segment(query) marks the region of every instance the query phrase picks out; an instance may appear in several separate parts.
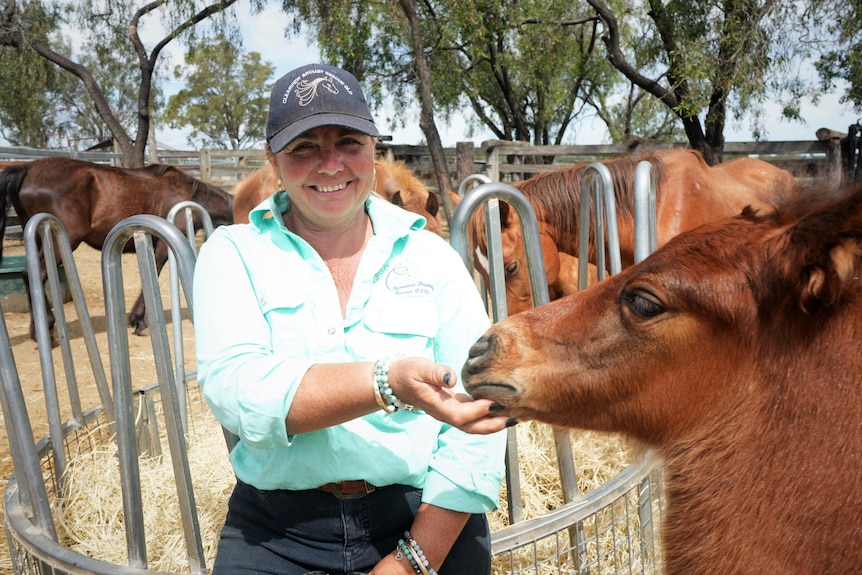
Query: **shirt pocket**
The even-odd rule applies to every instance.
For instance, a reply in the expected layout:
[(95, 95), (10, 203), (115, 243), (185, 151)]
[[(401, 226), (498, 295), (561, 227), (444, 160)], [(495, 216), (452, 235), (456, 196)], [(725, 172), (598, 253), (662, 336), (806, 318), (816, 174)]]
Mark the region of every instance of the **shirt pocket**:
[[(391, 354), (418, 355), (432, 357), (433, 342), (439, 326), (436, 308), (431, 301), (420, 298), (390, 298), (384, 304), (372, 304), (366, 309), (365, 322), (377, 353), (381, 350), (392, 350)], [(397, 348), (393, 350), (393, 339), (398, 341)]]
[(261, 310), (270, 328), (271, 338), (271, 346), (274, 352), (296, 358), (307, 356), (308, 340), (308, 331), (313, 325), (308, 308), (306, 295), (303, 290), (287, 289), (270, 290), (266, 293), (259, 293), (258, 300)]

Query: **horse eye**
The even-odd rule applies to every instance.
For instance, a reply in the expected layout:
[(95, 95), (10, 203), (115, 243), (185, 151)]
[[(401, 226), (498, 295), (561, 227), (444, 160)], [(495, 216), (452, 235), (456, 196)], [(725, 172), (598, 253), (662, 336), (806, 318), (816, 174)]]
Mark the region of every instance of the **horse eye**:
[(518, 271), (519, 265), (518, 261), (515, 261), (505, 266), (505, 273), (507, 277), (511, 277)]
[(649, 318), (657, 316), (665, 311), (663, 305), (650, 296), (638, 291), (631, 291), (623, 295), (623, 299), (634, 312), (642, 317)]

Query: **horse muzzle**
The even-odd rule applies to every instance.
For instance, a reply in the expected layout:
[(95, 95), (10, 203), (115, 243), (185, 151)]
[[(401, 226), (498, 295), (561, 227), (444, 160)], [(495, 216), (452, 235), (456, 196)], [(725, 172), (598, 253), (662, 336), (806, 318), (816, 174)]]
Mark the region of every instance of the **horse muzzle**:
[(498, 335), (492, 334), (486, 334), (475, 343), (470, 349), (467, 360), (462, 370), (462, 382), (467, 392), (476, 399), (484, 398), (491, 399), (504, 406), (518, 394), (518, 388), (512, 384), (503, 380), (495, 374), (500, 373), (499, 364), (499, 352), (500, 348)]

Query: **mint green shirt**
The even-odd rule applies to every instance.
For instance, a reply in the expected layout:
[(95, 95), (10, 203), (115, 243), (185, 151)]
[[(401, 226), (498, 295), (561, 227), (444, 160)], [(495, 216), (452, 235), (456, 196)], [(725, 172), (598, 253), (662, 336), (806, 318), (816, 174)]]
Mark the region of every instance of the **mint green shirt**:
[[(222, 425), (240, 438), (230, 457), (237, 478), (260, 489), (308, 490), (330, 482), (363, 479), (377, 486), (403, 484), (423, 489), (423, 501), (460, 512), (480, 513), (496, 508), (504, 470), (505, 431), (488, 436), (466, 434), (423, 413), (378, 411), (346, 423), (288, 437), (284, 422), (301, 379), (313, 364), (374, 360), (393, 355), (423, 356), (450, 367), (459, 375), (470, 347), (490, 325), (476, 286), (456, 252), (440, 237), (423, 229), (424, 219), (372, 195), (365, 204), (375, 230), (361, 258), (344, 319), (336, 288), (326, 264), (312, 247), (285, 227), (281, 216), (289, 207), (289, 196), (280, 191), (250, 213), (250, 224), (219, 227), (202, 246), (195, 269), (194, 308), (198, 379), (209, 406)], [(369, 370), (366, 383), (372, 395), (372, 374)]]

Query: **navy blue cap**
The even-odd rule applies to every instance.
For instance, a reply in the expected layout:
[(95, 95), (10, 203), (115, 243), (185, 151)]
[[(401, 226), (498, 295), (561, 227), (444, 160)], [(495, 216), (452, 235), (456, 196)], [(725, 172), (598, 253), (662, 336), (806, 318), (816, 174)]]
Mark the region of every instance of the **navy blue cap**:
[(291, 71), (276, 81), (271, 93), (266, 129), (266, 139), (274, 153), (281, 151), (287, 144), (305, 132), (323, 126), (343, 126), (374, 137), (380, 136), (358, 82), (352, 74), (336, 67), (323, 64), (310, 64)]

